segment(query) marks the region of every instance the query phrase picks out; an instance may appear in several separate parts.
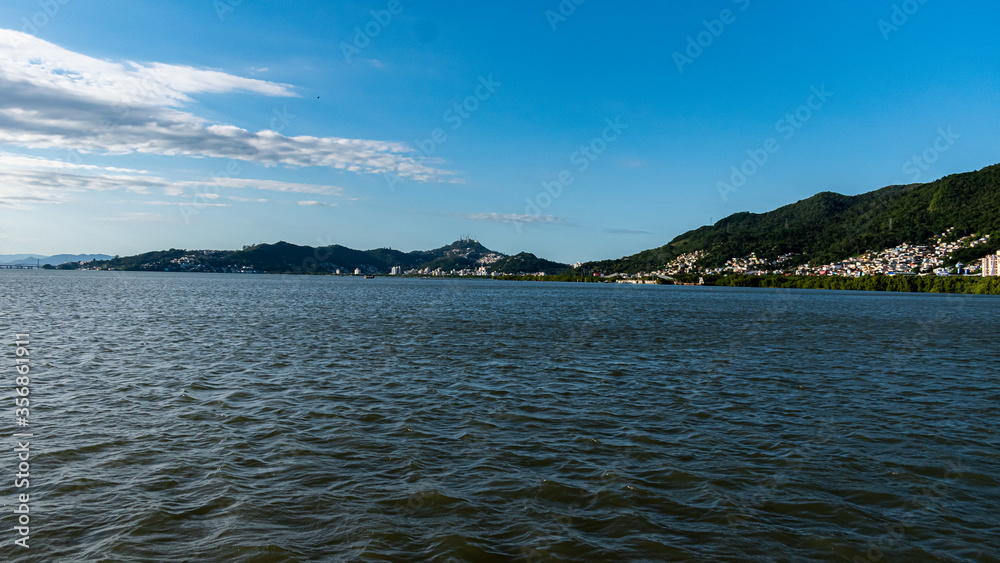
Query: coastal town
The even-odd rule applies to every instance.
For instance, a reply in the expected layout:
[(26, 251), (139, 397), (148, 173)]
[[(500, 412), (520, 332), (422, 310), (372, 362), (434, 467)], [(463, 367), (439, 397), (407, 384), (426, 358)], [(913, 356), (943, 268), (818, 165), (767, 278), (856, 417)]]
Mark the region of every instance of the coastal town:
[(730, 274), (759, 275), (836, 276), (856, 277), (868, 275), (918, 275), (922, 276), (933, 275), (943, 276), (956, 275), (996, 275), (996, 256), (988, 256), (973, 264), (954, 263), (949, 257), (958, 250), (973, 248), (990, 242), (990, 235), (955, 237), (953, 227), (922, 245), (904, 244), (878, 251), (873, 251), (828, 264), (806, 264), (792, 267), (788, 264), (796, 254), (784, 254), (773, 260), (762, 259), (754, 253), (744, 257), (729, 259), (723, 266), (715, 268), (702, 268), (698, 263), (706, 255), (701, 251), (683, 254), (670, 261), (662, 270), (647, 273), (641, 272), (634, 277), (683, 274), (724, 275)]
[[(458, 243), (472, 243), (473, 247), (458, 246), (445, 249), (438, 259), (447, 263), (451, 260), (461, 260), (470, 266), (460, 268), (430, 265), (416, 268), (393, 266), (383, 270), (372, 266), (340, 267), (324, 263), (322, 267), (301, 268), (301, 272), (351, 276), (376, 275), (436, 277), (498, 277), (506, 275), (537, 277), (560, 275), (597, 277), (605, 281), (623, 283), (673, 283), (675, 276), (717, 276), (736, 275), (759, 276), (772, 275), (861, 277), (866, 276), (1000, 276), (1000, 252), (966, 264), (955, 260), (951, 255), (960, 250), (973, 249), (991, 242), (991, 235), (956, 237), (953, 227), (922, 244), (904, 244), (824, 264), (798, 264), (795, 253), (787, 253), (770, 260), (753, 253), (747, 256), (728, 259), (721, 267), (705, 267), (700, 264), (706, 256), (704, 251), (681, 254), (657, 270), (632, 273), (600, 273), (585, 271), (579, 262), (558, 274), (526, 268), (520, 271), (517, 266), (500, 271), (497, 267), (499, 262), (519, 259), (480, 247), (478, 241), (462, 239)], [(212, 250), (193, 250), (161, 262), (143, 262), (133, 269), (152, 271), (227, 273), (261, 273), (274, 270), (247, 265), (225, 264), (227, 251)], [(79, 269), (109, 269), (107, 262), (92, 261), (78, 263)]]

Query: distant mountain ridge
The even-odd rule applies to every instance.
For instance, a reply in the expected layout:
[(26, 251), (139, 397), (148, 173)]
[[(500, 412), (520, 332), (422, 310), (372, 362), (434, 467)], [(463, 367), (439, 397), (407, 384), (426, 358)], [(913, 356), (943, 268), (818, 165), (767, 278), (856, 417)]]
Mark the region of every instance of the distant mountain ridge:
[(954, 237), (977, 233), (993, 235), (994, 242), (960, 256), (967, 261), (996, 251), (1000, 233), (1000, 165), (993, 165), (977, 171), (951, 175), (929, 183), (891, 186), (853, 196), (822, 192), (804, 200), (761, 214), (742, 212), (731, 215), (710, 226), (705, 226), (681, 234), (665, 245), (618, 259), (584, 263), (583, 268), (603, 273), (620, 272), (655, 271), (682, 254), (702, 252), (699, 265), (709, 267), (721, 266), (730, 258), (744, 257), (754, 253), (760, 258), (774, 259), (781, 255), (794, 254), (788, 265), (820, 264), (906, 243), (922, 244), (935, 235), (955, 226)]
[(546, 260), (529, 253), (522, 253), (512, 256), (490, 250), (475, 240), (463, 239), (433, 250), (406, 252), (385, 248), (361, 251), (338, 245), (320, 247), (302, 246), (282, 241), (272, 244), (257, 244), (235, 251), (213, 250), (198, 250), (194, 251), (175, 249), (145, 253), (133, 256), (113, 258), (88, 265), (102, 269), (140, 271), (250, 271), (281, 273), (331, 273), (339, 270), (343, 273), (351, 273), (356, 269), (369, 274), (390, 272), (393, 267), (400, 267), (404, 272), (416, 270), (431, 272), (437, 270), (444, 273), (473, 271), (483, 269), (489, 273), (561, 273), (570, 269), (569, 265)]
[[(753, 255), (770, 261), (782, 256), (786, 265), (821, 264), (903, 244), (923, 244), (936, 235), (948, 231), (954, 239), (970, 234), (991, 235), (990, 243), (953, 253), (954, 259), (969, 262), (1000, 250), (1000, 163), (974, 172), (955, 174), (925, 184), (893, 185), (851, 197), (827, 191), (765, 213), (738, 212), (711, 225), (685, 232), (663, 246), (618, 259), (587, 262), (575, 273), (627, 273), (658, 271), (677, 257), (695, 255), (700, 267), (719, 267), (730, 259)], [(60, 255), (42, 258), (42, 263), (79, 268), (74, 262), (96, 259), (94, 266), (104, 269), (166, 271), (247, 271), (305, 273), (361, 270), (366, 273), (386, 273), (395, 267), (407, 270), (454, 272), (484, 270), (489, 273), (518, 274), (543, 273), (551, 275), (575, 272), (569, 265), (543, 259), (527, 252), (511, 256), (493, 251), (474, 240), (462, 239), (435, 250), (404, 252), (387, 248), (360, 251), (337, 245), (321, 247), (301, 246), (285, 242), (248, 246), (236, 251), (193, 251), (173, 249), (120, 258), (103, 255)], [(31, 255), (0, 256), (0, 263), (19, 263), (35, 264)]]
[(13, 264), (34, 265), (36, 264), (57, 266), (65, 263), (74, 262), (84, 262), (94, 260), (107, 260), (112, 258), (112, 256), (103, 254), (61, 254), (49, 256), (30, 254), (17, 254), (15, 255), (0, 255), (0, 263), (5, 264)]

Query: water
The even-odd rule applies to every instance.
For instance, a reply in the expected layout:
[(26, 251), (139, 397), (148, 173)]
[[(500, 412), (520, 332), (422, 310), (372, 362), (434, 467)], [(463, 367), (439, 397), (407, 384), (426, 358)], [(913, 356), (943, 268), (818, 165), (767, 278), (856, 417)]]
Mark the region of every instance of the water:
[(593, 561), (662, 560), (695, 561), (1000, 561), (1000, 460), (997, 431), (1000, 421), (1000, 299), (989, 297), (651, 286), (314, 277), (84, 272), (0, 271), (0, 375), (5, 396), (0, 414), (4, 443), (13, 443), (13, 333), (31, 332), (31, 548), (13, 547), (14, 453), (0, 455), (4, 503), (0, 557), (9, 561), (340, 561)]

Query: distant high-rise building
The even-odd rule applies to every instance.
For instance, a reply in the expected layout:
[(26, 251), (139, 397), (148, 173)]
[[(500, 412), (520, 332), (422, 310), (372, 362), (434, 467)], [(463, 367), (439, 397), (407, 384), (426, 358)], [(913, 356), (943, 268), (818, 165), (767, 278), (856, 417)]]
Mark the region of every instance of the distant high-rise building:
[(354, 275), (361, 275), (362, 273), (359, 267), (354, 270)]
[(392, 267), (391, 270), (390, 274), (393, 275), (401, 275), (402, 273), (402, 268), (398, 266), (394, 267)]
[(982, 276), (1000, 276), (1000, 250), (995, 255), (987, 256), (982, 259), (981, 268)]

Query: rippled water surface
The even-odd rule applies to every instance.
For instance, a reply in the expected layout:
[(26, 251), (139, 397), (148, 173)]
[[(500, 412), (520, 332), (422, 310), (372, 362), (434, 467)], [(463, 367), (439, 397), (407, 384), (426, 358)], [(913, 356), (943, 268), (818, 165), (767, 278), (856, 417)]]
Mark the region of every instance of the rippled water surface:
[(29, 551), (12, 547), (14, 454), (0, 456), (5, 507), (0, 558), (13, 561), (411, 561), (594, 561), (669, 560), (688, 561), (1000, 561), (1000, 300), (993, 297), (413, 279), (23, 271), (0, 271), (0, 373), (5, 396), (0, 431), (13, 442), (13, 334), (31, 332), (31, 531)]

